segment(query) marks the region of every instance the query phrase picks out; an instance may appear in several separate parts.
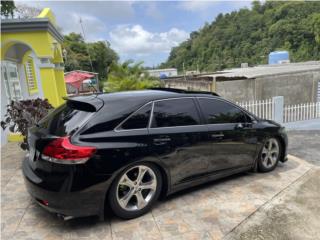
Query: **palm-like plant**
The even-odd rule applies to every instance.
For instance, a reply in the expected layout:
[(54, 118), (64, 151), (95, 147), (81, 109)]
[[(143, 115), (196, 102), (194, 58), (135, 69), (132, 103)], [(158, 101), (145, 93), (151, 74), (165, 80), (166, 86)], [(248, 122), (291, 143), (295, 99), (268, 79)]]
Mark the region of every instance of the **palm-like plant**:
[(147, 73), (142, 66), (143, 62), (134, 63), (131, 59), (120, 64), (113, 63), (110, 68), (108, 79), (104, 89), (108, 92), (113, 92), (131, 90), (145, 89), (148, 88), (160, 86), (160, 82), (158, 79), (150, 77)]

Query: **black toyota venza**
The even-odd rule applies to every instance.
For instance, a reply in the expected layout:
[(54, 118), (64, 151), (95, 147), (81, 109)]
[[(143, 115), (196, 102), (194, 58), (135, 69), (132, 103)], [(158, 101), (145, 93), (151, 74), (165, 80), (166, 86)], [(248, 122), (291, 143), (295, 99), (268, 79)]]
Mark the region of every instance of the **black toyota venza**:
[(273, 170), (279, 161), (286, 161), (287, 138), (284, 128), (272, 121), (260, 119), (238, 106), (212, 93), (186, 91), (173, 89), (155, 89), (150, 90), (81, 96), (67, 99), (66, 103), (56, 109), (29, 130), (29, 156), (23, 161), (23, 171), (27, 188), (32, 197), (42, 206), (48, 210), (66, 218), (93, 215), (104, 217), (105, 206), (109, 205), (116, 215), (125, 219), (135, 218), (149, 211), (160, 195), (167, 195), (180, 190), (216, 179), (244, 171), (255, 170), (266, 172)]

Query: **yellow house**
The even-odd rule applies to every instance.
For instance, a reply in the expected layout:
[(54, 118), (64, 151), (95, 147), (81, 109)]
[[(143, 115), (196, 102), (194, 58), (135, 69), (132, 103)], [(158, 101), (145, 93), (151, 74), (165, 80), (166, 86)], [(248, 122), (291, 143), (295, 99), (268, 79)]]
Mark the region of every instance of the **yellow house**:
[[(47, 98), (52, 105), (56, 107), (63, 103), (62, 97), (66, 96), (66, 88), (64, 80), (64, 68), (61, 45), (63, 38), (57, 28), (55, 18), (53, 14), (49, 8), (45, 8), (38, 17), (30, 19), (2, 19), (1, 22), (1, 120), (5, 113), (6, 105), (12, 100), (19, 100), (37, 98)], [(2, 144), (9, 140), (17, 140), (16, 135), (11, 133), (7, 134), (1, 130), (1, 140)]]

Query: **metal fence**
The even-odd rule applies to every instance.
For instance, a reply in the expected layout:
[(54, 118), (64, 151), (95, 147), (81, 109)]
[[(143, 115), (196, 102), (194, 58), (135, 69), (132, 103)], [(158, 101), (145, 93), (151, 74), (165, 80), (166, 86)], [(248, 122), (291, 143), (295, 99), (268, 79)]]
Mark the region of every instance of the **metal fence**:
[(275, 103), (274, 103), (273, 99), (268, 99), (264, 100), (260, 100), (243, 102), (237, 102), (236, 104), (244, 108), (255, 115), (261, 118), (265, 119), (269, 119), (273, 120), (274, 118), (274, 107)]
[(317, 118), (320, 118), (320, 102), (313, 102), (309, 103), (304, 103), (296, 105), (289, 105), (284, 107), (284, 118), (283, 122), (290, 122), (306, 120)]
[(271, 99), (253, 101), (241, 102), (237, 102), (238, 105), (244, 108), (250, 112), (261, 118), (266, 119), (275, 120), (279, 122), (285, 122), (283, 123), (291, 122), (307, 120), (311, 119), (320, 118), (320, 102), (303, 103), (295, 105), (283, 105), (283, 97), (278, 96)]

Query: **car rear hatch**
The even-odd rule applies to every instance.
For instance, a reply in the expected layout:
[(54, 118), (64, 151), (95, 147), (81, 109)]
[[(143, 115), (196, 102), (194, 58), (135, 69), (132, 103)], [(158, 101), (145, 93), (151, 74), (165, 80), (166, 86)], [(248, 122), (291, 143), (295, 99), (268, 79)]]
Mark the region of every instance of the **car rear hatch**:
[(54, 172), (64, 171), (62, 167), (49, 161), (44, 161), (41, 154), (47, 145), (58, 139), (69, 138), (76, 132), (98, 111), (103, 107), (103, 100), (99, 99), (97, 95), (85, 96), (70, 98), (66, 99), (66, 103), (55, 109), (44, 118), (35, 126), (29, 129), (28, 135), (29, 155), (29, 166), (36, 172), (38, 176), (49, 172), (56, 171)]

